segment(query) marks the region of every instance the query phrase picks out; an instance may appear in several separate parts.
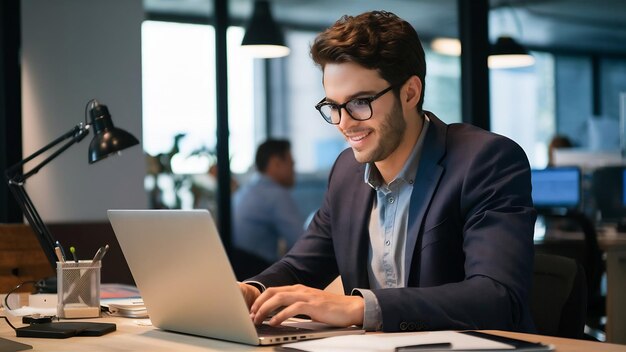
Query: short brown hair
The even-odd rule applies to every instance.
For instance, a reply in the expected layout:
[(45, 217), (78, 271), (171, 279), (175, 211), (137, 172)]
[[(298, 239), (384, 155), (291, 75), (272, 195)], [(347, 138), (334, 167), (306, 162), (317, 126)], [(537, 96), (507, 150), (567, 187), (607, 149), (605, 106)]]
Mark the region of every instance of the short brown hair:
[[(421, 80), (422, 90), (419, 102), (417, 106), (418, 111), (422, 111), (425, 85), (426, 66), (424, 50), (415, 29), (407, 22), (392, 13), (384, 11), (374, 11), (361, 14), (355, 17), (346, 15), (342, 17), (333, 25), (317, 36), (309, 51), (315, 63), (323, 69), (327, 63), (339, 63), (352, 62), (360, 65), (368, 69), (376, 69), (383, 78), (395, 86), (405, 82), (410, 77), (415, 75)], [(400, 88), (395, 88), (396, 95)]]
[(268, 139), (259, 146), (256, 153), (255, 160), (256, 169), (263, 174), (266, 170), (270, 160), (273, 156), (277, 156), (283, 158), (289, 153), (291, 149), (291, 145), (288, 140), (280, 139)]

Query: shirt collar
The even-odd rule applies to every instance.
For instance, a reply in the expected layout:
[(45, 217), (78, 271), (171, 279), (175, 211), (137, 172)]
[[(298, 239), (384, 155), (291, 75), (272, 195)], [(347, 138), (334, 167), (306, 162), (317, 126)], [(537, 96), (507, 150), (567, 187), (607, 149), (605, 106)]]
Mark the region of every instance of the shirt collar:
[[(417, 169), (425, 137), (430, 121), (427, 115), (424, 113), (424, 123), (416, 144), (414, 146), (412, 151), (400, 172), (392, 182), (396, 182), (397, 180), (401, 180), (410, 184), (413, 184), (417, 173)], [(374, 163), (369, 163), (365, 164), (364, 182), (375, 190), (384, 185), (384, 181), (379, 171)]]

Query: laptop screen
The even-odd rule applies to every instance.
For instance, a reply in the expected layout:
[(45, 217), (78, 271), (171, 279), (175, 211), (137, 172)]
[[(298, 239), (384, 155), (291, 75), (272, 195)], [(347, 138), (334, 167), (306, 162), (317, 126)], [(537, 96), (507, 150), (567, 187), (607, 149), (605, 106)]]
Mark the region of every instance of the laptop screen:
[(581, 174), (580, 169), (573, 167), (555, 167), (557, 168), (536, 169), (531, 171), (532, 183), (532, 196), (535, 207), (543, 209), (558, 208), (562, 208), (573, 209), (578, 208), (581, 202)]

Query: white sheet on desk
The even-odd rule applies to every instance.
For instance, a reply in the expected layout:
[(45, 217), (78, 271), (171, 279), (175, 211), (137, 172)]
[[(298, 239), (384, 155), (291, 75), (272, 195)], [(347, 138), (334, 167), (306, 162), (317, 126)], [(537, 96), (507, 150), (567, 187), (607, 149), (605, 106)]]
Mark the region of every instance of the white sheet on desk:
[(25, 306), (16, 309), (8, 310), (6, 309), (3, 311), (12, 316), (17, 316), (19, 317), (29, 315), (37, 314), (51, 316), (55, 316), (57, 313), (57, 308), (40, 308), (34, 307)]
[(290, 347), (312, 352), (329, 352), (362, 351), (380, 352), (389, 351), (393, 352), (396, 347), (440, 343), (452, 343), (452, 350), (457, 349), (468, 350), (472, 349), (481, 350), (513, 350), (514, 346), (451, 331), (435, 331), (433, 332), (401, 333), (369, 334), (367, 335), (351, 335), (332, 337), (322, 339), (299, 342), (284, 345), (284, 347)]

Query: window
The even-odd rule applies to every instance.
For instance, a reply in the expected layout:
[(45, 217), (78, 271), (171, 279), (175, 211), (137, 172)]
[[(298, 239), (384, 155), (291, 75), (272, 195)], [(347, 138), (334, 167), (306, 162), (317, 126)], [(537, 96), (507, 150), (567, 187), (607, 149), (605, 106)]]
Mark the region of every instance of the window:
[[(162, 194), (153, 203), (153, 207), (191, 208), (193, 199), (187, 190), (194, 180), (184, 175), (199, 174), (206, 175), (210, 164), (215, 161), (212, 157), (216, 142), (215, 44), (215, 32), (213, 26), (155, 21), (144, 21), (142, 28), (143, 125), (143, 146), (147, 155), (149, 176), (146, 181), (146, 189)], [(254, 112), (253, 59), (239, 53), (240, 44), (244, 31), (239, 27), (232, 27), (227, 31), (229, 80), (229, 109), (231, 168), (234, 172), (244, 172), (252, 163), (255, 147), (253, 138), (255, 125)], [(164, 204), (154, 204), (160, 201)]]
[(319, 172), (326, 174), (341, 151), (347, 147), (345, 140), (335, 127), (325, 122), (314, 107), (325, 94), (322, 84), (322, 73), (309, 56), (310, 45), (317, 34), (313, 32), (289, 31), (286, 34), (287, 45), (291, 48), (291, 53), (286, 59), (286, 85), (285, 89), (287, 106), (287, 115), (289, 130), (289, 138), (293, 141), (292, 146), (297, 172), (302, 173), (312, 173)]
[(451, 56), (439, 54), (425, 47), (427, 69), (426, 80), (426, 87), (424, 99), (424, 109), (432, 112), (443, 121), (447, 123), (456, 123), (462, 121), (461, 112), (461, 79), (460, 58), (457, 56)]
[(555, 131), (554, 64), (553, 56), (546, 53), (533, 52), (532, 54), (535, 58), (535, 65), (527, 68), (505, 69), (490, 70), (491, 128), (493, 132), (509, 137), (518, 143), (525, 151), (532, 167), (541, 168), (546, 166), (548, 158), (548, 150), (547, 146)]

